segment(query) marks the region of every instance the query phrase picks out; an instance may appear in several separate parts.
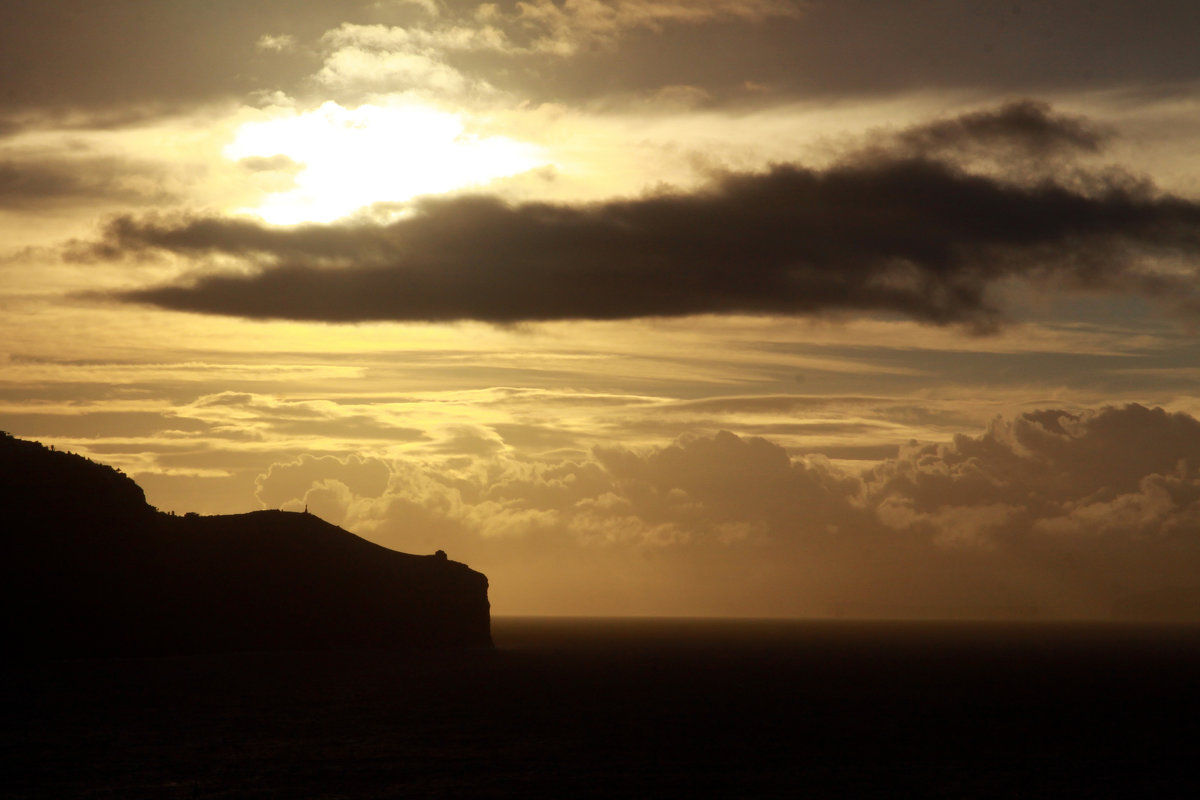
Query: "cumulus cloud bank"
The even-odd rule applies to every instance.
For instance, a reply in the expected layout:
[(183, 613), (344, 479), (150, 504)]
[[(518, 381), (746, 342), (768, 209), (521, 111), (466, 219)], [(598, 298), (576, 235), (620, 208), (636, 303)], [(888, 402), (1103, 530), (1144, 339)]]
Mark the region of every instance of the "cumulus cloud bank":
[[(888, 312), (935, 324), (960, 323), (986, 330), (1004, 316), (992, 293), (997, 283), (1014, 278), (1076, 288), (1191, 297), (1200, 249), (1200, 204), (1111, 173), (1081, 175), (1063, 166), (1059, 154), (1096, 148), (1101, 138), (1085, 121), (1055, 114), (1046, 106), (1025, 102), (904, 131), (821, 170), (784, 163), (760, 173), (723, 173), (699, 190), (584, 205), (540, 203), (510, 204), (485, 195), (417, 200), (411, 215), (388, 225), (351, 221), (283, 228), (223, 217), (118, 217), (100, 240), (79, 251), (90, 257), (116, 258), (129, 253), (164, 251), (195, 259), (219, 253), (246, 261), (246, 271), (204, 274), (188, 283), (125, 291), (117, 299), (177, 310), (248, 317), (340, 322), (481, 320), (495, 323), (736, 313), (791, 315)], [(962, 166), (979, 147), (990, 153), (1026, 155), (1037, 171), (1006, 177)]]
[[(910, 447), (861, 475), (845, 472), (821, 457), (792, 458), (777, 444), (724, 432), (712, 437), (690, 437), (656, 449), (597, 448), (588, 459), (545, 463), (500, 454), (450, 463), (400, 459), (385, 462), (310, 458), (278, 465), (259, 477), (259, 496), (279, 505), (312, 503), (313, 511), (399, 547), (450, 547), (492, 573), (496, 590), (535, 592), (543, 578), (535, 571), (552, 562), (589, 585), (567, 597), (598, 595), (609, 580), (629, 593), (686, 592), (697, 608), (713, 613), (819, 613), (920, 614), (1106, 616), (1150, 597), (1150, 615), (1179, 615), (1173, 598), (1200, 588), (1200, 420), (1190, 416), (1134, 405), (1081, 412), (1042, 410), (996, 421), (981, 435), (959, 435), (951, 443)], [(649, 563), (651, 587), (633, 588), (606, 569), (637, 573)], [(599, 604), (575, 610), (598, 613), (636, 609)]]

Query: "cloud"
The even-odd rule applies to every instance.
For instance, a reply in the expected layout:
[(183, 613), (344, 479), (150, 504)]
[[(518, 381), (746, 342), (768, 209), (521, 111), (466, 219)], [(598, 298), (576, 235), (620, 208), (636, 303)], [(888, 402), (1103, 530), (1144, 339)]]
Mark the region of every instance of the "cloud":
[[(472, 81), (457, 70), (437, 59), (420, 53), (373, 52), (357, 48), (344, 48), (329, 56), (317, 77), (320, 82), (340, 87), (350, 85), (401, 91), (408, 89), (430, 90), (441, 94), (462, 92), (472, 85)], [(478, 88), (487, 89), (486, 83), (478, 83)]]
[(375, 498), (381, 496), (387, 487), (390, 471), (385, 463), (379, 459), (350, 456), (343, 459), (331, 456), (316, 457), (309, 455), (303, 455), (292, 461), (272, 464), (265, 473), (259, 475), (255, 482), (255, 498), (266, 508), (282, 508), (290, 502), (297, 504), (306, 499), (313, 488), (335, 482), (352, 495), (365, 498)]
[(517, 3), (519, 23), (538, 32), (532, 49), (558, 55), (571, 55), (587, 47), (612, 46), (618, 36), (629, 30), (638, 28), (660, 31), (667, 24), (698, 24), (735, 19), (759, 22), (774, 17), (796, 17), (800, 15), (802, 4), (785, 0), (710, 0), (704, 3), (685, 2), (680, 0), (615, 0), (611, 3), (594, 0), (573, 0), (560, 4), (547, 0), (532, 0)]
[[(1095, 541), (1104, 535), (1129, 541), (1196, 532), (1192, 524), (1200, 510), (1200, 422), (1189, 415), (1131, 405), (1083, 412), (1048, 410), (1026, 413), (1011, 421), (997, 419), (981, 437), (957, 436), (951, 444), (917, 447), (866, 473), (867, 494), (884, 521), (896, 527), (922, 529), (936, 539), (970, 539), (993, 546), (1010, 536), (1012, 546), (1028, 545), (1031, 533), (1075, 533)], [(961, 517), (988, 513), (988, 531), (964, 537)]]
[[(914, 90), (982, 88), (1003, 94), (1061, 90), (1080, 86), (1141, 87), (1172, 85), (1183, 95), (1200, 74), (1189, 56), (1197, 12), (1191, 5), (1173, 0), (1150, 15), (1133, 13), (1120, 0), (1064, 0), (1013, 15), (1008, 7), (978, 0), (953, 3), (885, 4), (863, 0), (812, 3), (805, 0), (568, 0), (534, 0), (516, 3), (483, 3), (456, 15), (448, 11), (433, 24), (400, 29), (435, 36), (452, 29), (467, 31), (489, 29), (503, 42), (475, 49), (447, 46), (438, 57), (488, 53), (522, 60), (521, 70), (505, 70), (509, 63), (459, 58), (456, 63), (526, 95), (561, 102), (571, 97), (595, 100), (610, 95), (649, 94), (685, 79), (720, 102), (744, 103), (748, 92), (779, 97), (879, 96)], [(619, 50), (621, 63), (596, 74), (594, 57)]]
[(411, 51), (422, 52), (429, 55), (450, 51), (492, 51), (503, 52), (511, 49), (512, 45), (503, 32), (491, 26), (469, 27), (450, 25), (431, 28), (388, 26), (377, 24), (368, 25), (345, 23), (327, 32), (322, 37), (322, 42), (335, 53), (344, 48), (355, 48), (380, 52)]
[(580, 613), (663, 612), (672, 597), (688, 599), (692, 613), (847, 613), (1088, 616), (1107, 616), (1129, 598), (1141, 598), (1151, 614), (1177, 614), (1179, 609), (1151, 602), (1159, 590), (1196, 588), (1200, 546), (1200, 422), (1189, 416), (1134, 405), (1071, 412), (1046, 409), (996, 421), (982, 434), (956, 436), (951, 443), (912, 446), (859, 477), (819, 457), (796, 458), (766, 439), (730, 434), (683, 437), (671, 445), (641, 449), (602, 446), (586, 456), (557, 461), (528, 460), (501, 449), (475, 450), (469, 457), (368, 459), (307, 457), (274, 465), (258, 479), (260, 500), (289, 508), (308, 503), (351, 529), (395, 547), (420, 551), (447, 550), (488, 572), (507, 613), (554, 604)]
[(801, 15), (802, 4), (791, 0), (712, 0), (702, 3), (673, 0), (570, 0), (556, 3), (549, 0), (518, 1), (512, 9), (502, 9), (495, 3), (478, 4), (470, 18), (465, 15), (424, 26), (394, 26), (345, 23), (325, 34), (322, 41), (336, 49), (348, 46), (363, 47), (379, 51), (420, 50), (428, 54), (455, 52), (492, 52), (515, 56), (538, 54), (569, 56), (589, 47), (612, 47), (624, 33), (638, 29), (660, 32), (668, 25), (696, 25), (734, 20), (761, 22), (773, 18), (795, 18)]
[(208, 425), (198, 420), (183, 418), (167, 412), (139, 410), (97, 411), (86, 406), (82, 409), (74, 408), (49, 412), (0, 410), (0, 429), (19, 432), (22, 437), (43, 439), (52, 437), (83, 439), (140, 437), (144, 440), (139, 446), (147, 449), (152, 446), (144, 441), (152, 438), (179, 435), (189, 436), (207, 433)]
[(289, 34), (264, 34), (256, 41), (255, 46), (260, 50), (271, 52), (283, 52), (293, 50), (296, 45), (295, 38)]
[[(611, 446), (533, 458), (499, 441), (497, 425), (447, 425), (429, 432), (429, 444), (396, 446), (394, 439), (362, 444), (347, 440), (339, 449), (296, 456), (293, 443), (250, 442), (241, 451), (217, 430), (240, 422), (267, 432), (292, 420), (320, 422), (338, 411), (323, 403), (286, 403), (258, 395), (225, 393), (204, 398), (175, 414), (82, 415), (75, 438), (57, 444), (101, 457), (137, 453), (118, 462), (155, 490), (174, 480), (200, 504), (214, 502), (188, 481), (200, 476), (223, 492), (215, 512), (243, 510), (249, 481), (261, 506), (310, 511), (387, 546), (420, 553), (442, 549), (490, 574), (503, 613), (522, 613), (552, 607), (575, 613), (801, 613), (1002, 615), (1027, 612), (1055, 616), (1103, 617), (1131, 601), (1146, 615), (1200, 614), (1173, 601), (1200, 586), (1200, 421), (1191, 416), (1137, 405), (1081, 410), (1043, 409), (993, 421), (984, 431), (958, 434), (950, 442), (908, 445), (865, 472), (849, 471), (819, 455), (800, 456), (767, 439), (724, 432), (685, 436), (669, 444), (645, 447)], [(86, 438), (93, 427), (113, 424), (138, 440)]]
[(1111, 134), (1084, 117), (1055, 113), (1049, 104), (1026, 99), (1009, 102), (994, 110), (970, 112), (959, 116), (912, 127), (898, 134), (892, 147), (898, 146), (911, 155), (928, 157), (965, 151), (974, 155), (998, 153), (1005, 155), (1020, 153), (1037, 156), (1071, 154), (1079, 151), (1098, 152)]
[(258, 156), (252, 156), (239, 159), (237, 164), (250, 172), (276, 172), (288, 174), (294, 174), (302, 170), (304, 166), (286, 155), (278, 154), (270, 157)]
[(400, 424), (401, 419), (387, 409), (367, 406), (345, 406), (329, 401), (294, 401), (250, 393), (221, 392), (217, 394), (202, 396), (180, 410), (180, 415), (190, 419), (202, 420), (221, 432), (235, 432), (271, 442), (301, 440), (305, 441), (346, 442), (372, 441), (393, 443), (419, 440), (426, 436), (422, 430)]
[[(1096, 174), (1090, 182), (1010, 181), (942, 160), (870, 148), (822, 169), (782, 163), (764, 172), (719, 174), (704, 188), (585, 205), (511, 204), (487, 196), (429, 197), (414, 202), (411, 215), (387, 226), (351, 221), (284, 229), (223, 217), (119, 217), (90, 251), (101, 258), (148, 250), (170, 251), (190, 258), (220, 253), (245, 259), (248, 269), (232, 274), (205, 274), (191, 283), (125, 291), (117, 299), (177, 310), (248, 317), (338, 322), (479, 320), (496, 323), (573, 319), (616, 319), (734, 313), (800, 315), (834, 312), (897, 314), (932, 324), (960, 323), (985, 331), (1004, 317), (993, 290), (1002, 280), (1023, 279), (1063, 289), (1136, 292), (1194, 303), (1195, 261), (1200, 252), (1200, 204), (1118, 177)], [(1006, 146), (1040, 151), (1092, 146), (1090, 128), (1035, 104), (1018, 104), (902, 132), (899, 138), (941, 150), (961, 146)]]
[(772, 536), (789, 538), (822, 533), (849, 520), (859, 481), (825, 465), (820, 459), (792, 460), (782, 448), (762, 438), (743, 439), (724, 430), (711, 438), (699, 437), (682, 441), (644, 456), (622, 449), (597, 449), (596, 457), (634, 511), (644, 520), (672, 523), (690, 531), (711, 534), (713, 525), (759, 525)]
[[(502, 535), (524, 537), (548, 531), (565, 538), (567, 546), (695, 544), (724, 541), (733, 530), (750, 531), (785, 541), (826, 532), (855, 515), (850, 509), (862, 483), (830, 467), (820, 457), (792, 460), (782, 448), (759, 438), (743, 439), (725, 431), (713, 437), (688, 437), (670, 446), (640, 453), (622, 448), (597, 448), (591, 459), (554, 461), (528, 460), (495, 446), (479, 446), (489, 441), (481, 431), (462, 430), (446, 447), (426, 451), (434, 458), (390, 460), (386, 492), (380, 489), (379, 459), (311, 457), (274, 465), (257, 479), (259, 501), (274, 505), (296, 504), (312, 488), (333, 479), (351, 488), (358, 500), (356, 523), (374, 531), (392, 515), (389, 503), (402, 497), (406, 509), (423, 506), (422, 518), (442, 517), (435, 530), (459, 525), (484, 537)], [(369, 482), (370, 492), (354, 488)]]
[(322, 42), (328, 49), (322, 68), (314, 77), (319, 83), (336, 88), (397, 91), (428, 91), (444, 101), (448, 95), (471, 91), (487, 94), (495, 91), (486, 80), (466, 74), (446, 60), (447, 52), (489, 50), (503, 51), (509, 45), (502, 33), (491, 28), (476, 29), (452, 27), (433, 30), (377, 25), (359, 25), (346, 23), (322, 36)]
[[(744, 86), (766, 85), (781, 96), (882, 95), (914, 89), (975, 87), (1004, 92), (1055, 90), (1073, 87), (1163, 87), (1189, 95), (1198, 73), (1191, 34), (1198, 22), (1195, 3), (1162, 0), (1152, 14), (1138, 13), (1123, 0), (1067, 0), (1023, 8), (1017, 18), (1006, 5), (984, 0), (898, 4), (848, 0), (821, 3), (784, 0), (534, 0), (522, 3), (438, 3), (434, 1), (344, 3), (261, 0), (251, 3), (222, 0), (208, 11), (186, 4), (161, 4), (154, 14), (145, 13), (144, 0), (109, 0), (101, 5), (74, 0), (42, 0), (6, 7), (0, 31), (0, 80), (7, 106), (20, 109), (128, 107), (201, 103), (267, 88), (303, 95), (314, 65), (307, 45), (344, 23), (403, 22), (409, 31), (476, 30), (489, 27), (506, 35), (505, 55), (545, 55), (554, 69), (514, 71), (501, 77), (494, 64), (470, 63), (470, 71), (511, 87), (523, 84), (546, 100), (649, 91), (687, 79), (717, 97), (742, 98)], [(562, 58), (611, 48), (620, 46), (622, 64), (597, 67), (586, 58)], [(262, 49), (269, 42), (280, 44), (290, 35), (298, 46), (275, 51)], [(501, 52), (445, 49), (434, 54)], [(121, 36), (97, 36), (97, 31), (121, 31)], [(632, 35), (660, 31), (667, 35)]]
[[(430, 15), (420, 24), (395, 25), (344, 23), (321, 36), (325, 62), (315, 78), (322, 85), (339, 90), (429, 93), (441, 103), (456, 95), (491, 96), (499, 92), (485, 76), (498, 75), (502, 80), (512, 81), (511, 59), (523, 59), (522, 74), (533, 75), (538, 58), (560, 66), (563, 60), (589, 50), (614, 48), (629, 31), (640, 29), (658, 32), (671, 25), (691, 25), (738, 20), (758, 22), (775, 17), (795, 18), (800, 12), (797, 4), (788, 0), (713, 0), (703, 3), (668, 0), (570, 0), (564, 3), (535, 0), (504, 9), (493, 3), (478, 4), (472, 13), (441, 16), (435, 3), (419, 3)], [(703, 89), (692, 92), (704, 97)]]
[(437, 16), (442, 12), (438, 0), (378, 0), (371, 4), (371, 8), (386, 9), (390, 7), (401, 8), (409, 7), (417, 9), (430, 16)]
[(100, 201), (137, 205), (163, 204), (177, 199), (172, 193), (162, 188), (163, 170), (144, 164), (103, 157), (77, 157), (59, 160), (44, 158), (23, 158), (0, 161), (0, 208), (17, 209), (35, 209), (56, 205), (86, 203)]
[(76, 109), (128, 109), (165, 104), (175, 107), (237, 97), (276, 79), (285, 79), (298, 68), (291, 52), (264, 59), (263, 34), (269, 32), (278, 45), (289, 34), (300, 40), (312, 31), (326, 30), (346, 18), (346, 4), (268, 0), (252, 3), (219, 1), (204, 9), (184, 4), (156, 4), (152, 14), (142, 0), (112, 0), (101, 5), (73, 0), (48, 0), (3, 8), (0, 30), (0, 83), (7, 108)]
[(1020, 595), (1059, 616), (1092, 616), (1133, 611), (1142, 616), (1198, 618), (1200, 608), (1180, 606), (1179, 598), (1200, 588), (1195, 576), (1200, 555), (1200, 422), (1188, 415), (1133, 405), (1076, 412), (1046, 410), (1027, 413), (1010, 420), (998, 419), (980, 436), (957, 436), (951, 444), (910, 447), (897, 458), (864, 473), (865, 499), (880, 523), (949, 564), (971, 560), (975, 579), (986, 573), (1020, 588)]

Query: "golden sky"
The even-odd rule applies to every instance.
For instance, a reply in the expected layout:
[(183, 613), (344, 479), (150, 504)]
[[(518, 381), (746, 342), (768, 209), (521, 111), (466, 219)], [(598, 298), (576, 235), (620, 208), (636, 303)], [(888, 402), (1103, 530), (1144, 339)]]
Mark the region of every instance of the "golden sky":
[(0, 12), (0, 427), (126, 470), (161, 510), (216, 513), (305, 508), (364, 537), (409, 553), (441, 550), (489, 575), (495, 614), (1102, 616), (1141, 603), (1171, 615), (1200, 595), (1200, 282), (1200, 62), (1193, 51), (1200, 10), (1194, 3), (953, 1), (644, 0), (191, 2), (44, 0)]

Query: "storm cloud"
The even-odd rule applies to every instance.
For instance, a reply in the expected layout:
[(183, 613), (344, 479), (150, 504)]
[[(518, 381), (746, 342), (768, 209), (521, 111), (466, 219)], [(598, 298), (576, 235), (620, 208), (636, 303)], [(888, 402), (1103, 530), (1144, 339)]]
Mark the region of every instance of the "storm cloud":
[[(960, 323), (986, 330), (1004, 317), (991, 291), (998, 282), (1012, 278), (1041, 281), (1061, 288), (1189, 295), (1200, 247), (1200, 204), (1110, 172), (1059, 180), (1061, 151), (1095, 150), (1101, 137), (1080, 120), (1027, 101), (903, 131), (823, 169), (783, 163), (759, 173), (722, 173), (701, 189), (583, 205), (540, 203), (511, 204), (489, 196), (419, 199), (408, 216), (388, 225), (354, 221), (280, 229), (244, 219), (212, 217), (121, 217), (110, 223), (102, 240), (86, 248), (90, 256), (106, 258), (157, 250), (197, 259), (216, 254), (244, 259), (249, 270), (203, 275), (191, 282), (126, 291), (116, 298), (175, 310), (256, 318), (336, 322), (480, 320), (495, 323), (739, 313), (788, 315), (888, 312), (935, 324)], [(1026, 154), (1047, 162), (1040, 179), (1009, 180), (962, 166), (962, 153), (981, 146), (1006, 154)], [(1160, 256), (1170, 256), (1171, 271), (1156, 267)], [(953, 153), (943, 159), (913, 151)]]

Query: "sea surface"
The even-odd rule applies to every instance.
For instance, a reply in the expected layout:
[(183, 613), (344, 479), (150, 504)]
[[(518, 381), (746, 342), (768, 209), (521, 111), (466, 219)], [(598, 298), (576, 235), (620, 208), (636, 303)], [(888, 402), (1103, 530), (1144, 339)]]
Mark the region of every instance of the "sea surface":
[(374, 650), (35, 661), (11, 657), (3, 682), (0, 740), (0, 797), (8, 798), (807, 797), (1198, 797), (1200, 789), (1200, 627), (1115, 624), (523, 618), (493, 620), (494, 650), (447, 653)]

